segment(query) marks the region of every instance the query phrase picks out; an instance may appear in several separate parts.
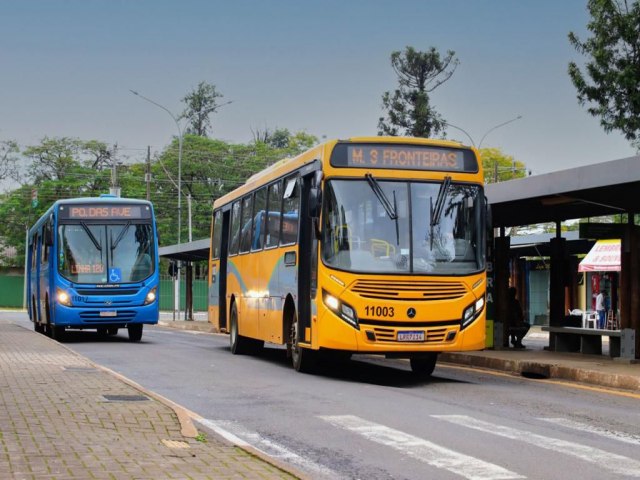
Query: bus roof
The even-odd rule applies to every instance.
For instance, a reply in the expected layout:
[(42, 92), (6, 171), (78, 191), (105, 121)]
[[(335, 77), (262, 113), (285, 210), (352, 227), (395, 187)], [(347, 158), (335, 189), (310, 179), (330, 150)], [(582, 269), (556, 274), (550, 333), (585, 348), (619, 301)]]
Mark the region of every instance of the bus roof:
[(82, 197), (56, 200), (38, 219), (29, 230), (29, 236), (42, 225), (53, 211), (60, 205), (69, 205), (89, 203), (96, 204), (104, 203), (107, 204), (129, 204), (152, 205), (150, 201), (139, 199), (117, 197), (109, 195), (105, 195), (97, 197)]
[(455, 141), (439, 139), (431, 139), (412, 137), (399, 137), (376, 136), (372, 137), (353, 137), (341, 140), (337, 139), (326, 141), (296, 156), (282, 159), (260, 171), (248, 178), (246, 183), (214, 201), (214, 206), (223, 205), (244, 194), (245, 191), (250, 191), (258, 184), (262, 184), (285, 175), (289, 172), (293, 171), (308, 163), (329, 157), (322, 154), (332, 150), (336, 144), (345, 142), (354, 143), (392, 143), (422, 145), (429, 145), (458, 148), (471, 149), (479, 156), (476, 149)]

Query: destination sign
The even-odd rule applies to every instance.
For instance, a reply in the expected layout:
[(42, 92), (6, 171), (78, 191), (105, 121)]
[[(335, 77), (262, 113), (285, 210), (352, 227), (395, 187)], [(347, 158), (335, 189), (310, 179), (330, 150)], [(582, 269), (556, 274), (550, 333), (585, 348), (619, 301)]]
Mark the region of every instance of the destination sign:
[(149, 206), (120, 204), (116, 205), (79, 204), (75, 205), (61, 205), (59, 211), (60, 219), (79, 220), (124, 220), (147, 219), (151, 218), (151, 214)]
[(478, 165), (475, 156), (471, 150), (428, 146), (388, 144), (337, 144), (331, 158), (331, 164), (336, 167), (419, 170), (460, 172), (478, 172)]

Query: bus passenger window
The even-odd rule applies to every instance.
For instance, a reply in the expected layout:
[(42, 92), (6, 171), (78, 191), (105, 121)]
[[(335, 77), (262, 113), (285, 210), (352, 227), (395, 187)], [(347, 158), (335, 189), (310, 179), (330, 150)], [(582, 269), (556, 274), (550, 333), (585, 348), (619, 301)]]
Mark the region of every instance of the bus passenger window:
[(266, 188), (262, 188), (255, 193), (253, 222), (251, 246), (251, 250), (261, 250), (263, 246), (263, 243), (265, 224), (266, 197), (267, 193)]
[(231, 220), (230, 239), (229, 254), (233, 255), (238, 253), (240, 238), (240, 202), (236, 201), (232, 207)]
[(211, 249), (213, 259), (218, 259), (220, 256), (221, 245), (222, 235), (222, 213), (220, 209), (214, 213), (214, 221), (212, 242)]
[(252, 218), (252, 197), (253, 196), (249, 195), (242, 200), (242, 205), (240, 241), (240, 252), (248, 252), (250, 249), (251, 234)]
[(291, 244), (297, 241), (298, 234), (299, 206), (300, 200), (298, 182), (297, 176), (292, 176), (285, 180), (285, 188), (282, 213), (282, 231), (281, 244)]
[(265, 226), (266, 234), (266, 238), (265, 243), (266, 247), (273, 247), (279, 245), (280, 231), (280, 214), (282, 199), (281, 186), (281, 182), (279, 181), (268, 187), (267, 221)]

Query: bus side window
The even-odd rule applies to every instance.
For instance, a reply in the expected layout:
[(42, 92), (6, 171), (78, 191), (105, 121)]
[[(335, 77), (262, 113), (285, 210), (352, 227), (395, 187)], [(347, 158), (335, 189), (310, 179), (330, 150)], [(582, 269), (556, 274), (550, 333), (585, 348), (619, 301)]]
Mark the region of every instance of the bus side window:
[(247, 252), (250, 250), (252, 218), (252, 195), (245, 196), (242, 201), (242, 205), (240, 241), (240, 253)]
[(37, 256), (38, 251), (39, 235), (38, 233), (35, 233), (33, 239), (33, 249), (32, 256), (31, 261), (32, 259), (31, 267), (32, 265), (32, 271), (36, 269), (38, 254)]
[(273, 247), (279, 245), (280, 231), (280, 225), (279, 223), (282, 199), (281, 188), (281, 182), (279, 181), (268, 186), (267, 211), (267, 220), (265, 225), (266, 237), (265, 243), (266, 247)]
[(267, 192), (265, 187), (264, 187), (255, 192), (254, 207), (251, 247), (252, 250), (261, 250), (263, 246), (263, 234), (265, 226), (265, 216), (267, 196)]
[(237, 254), (238, 252), (240, 240), (240, 201), (236, 201), (232, 206), (231, 218), (230, 241), (229, 254), (232, 255)]
[(211, 249), (212, 255), (212, 259), (218, 259), (220, 256), (221, 243), (222, 237), (221, 233), (222, 225), (222, 214), (221, 210), (218, 210), (214, 213), (213, 232)]
[(281, 244), (291, 244), (296, 242), (298, 237), (299, 211), (299, 205), (300, 201), (298, 179), (297, 174), (285, 179), (285, 189), (283, 197), (282, 222)]

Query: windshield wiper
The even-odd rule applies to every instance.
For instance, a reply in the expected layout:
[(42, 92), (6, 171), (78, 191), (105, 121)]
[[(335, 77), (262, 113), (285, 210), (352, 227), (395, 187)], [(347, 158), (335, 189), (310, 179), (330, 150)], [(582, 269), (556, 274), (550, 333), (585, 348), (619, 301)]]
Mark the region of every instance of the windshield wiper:
[(440, 186), (437, 198), (434, 207), (432, 196), (430, 199), (431, 204), (430, 205), (431, 216), (430, 223), (430, 248), (433, 249), (433, 229), (435, 225), (439, 224), (442, 213), (444, 208), (444, 204), (448, 193), (449, 188), (451, 184), (451, 177), (446, 175), (443, 182)]
[(131, 225), (131, 221), (129, 221), (121, 231), (119, 235), (116, 239), (115, 242), (112, 242), (111, 247), (112, 252), (117, 246), (130, 226)]
[(102, 251), (102, 247), (101, 246), (91, 231), (84, 222), (80, 222), (80, 224), (83, 228), (98, 251)]
[(390, 219), (395, 221), (397, 245), (399, 245), (399, 230), (397, 210), (397, 206), (395, 190), (393, 192), (393, 206), (375, 178), (370, 173), (366, 173), (365, 177), (370, 187), (383, 207)]

